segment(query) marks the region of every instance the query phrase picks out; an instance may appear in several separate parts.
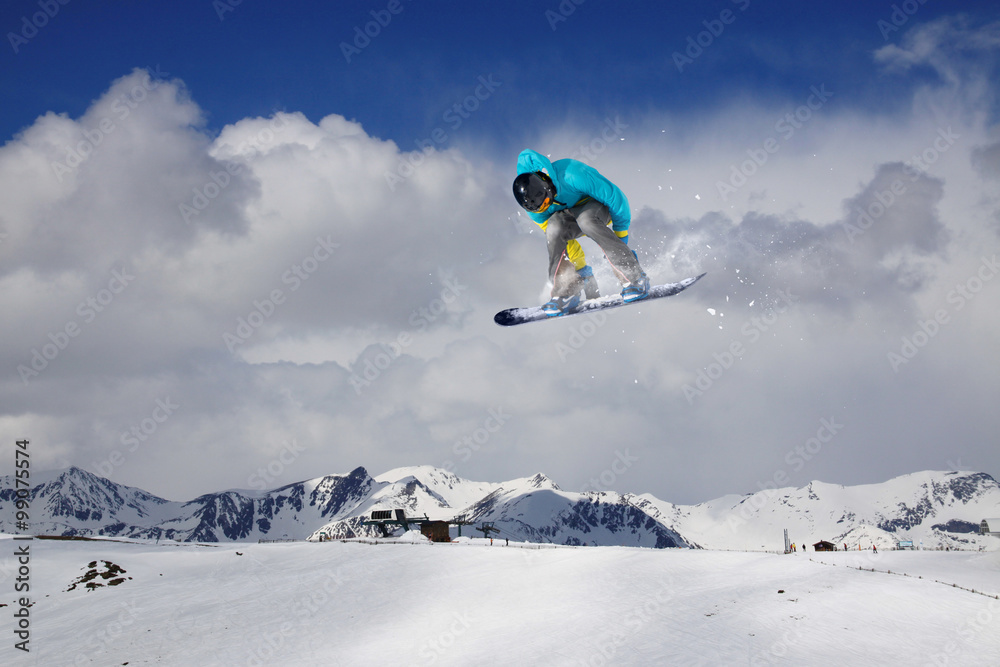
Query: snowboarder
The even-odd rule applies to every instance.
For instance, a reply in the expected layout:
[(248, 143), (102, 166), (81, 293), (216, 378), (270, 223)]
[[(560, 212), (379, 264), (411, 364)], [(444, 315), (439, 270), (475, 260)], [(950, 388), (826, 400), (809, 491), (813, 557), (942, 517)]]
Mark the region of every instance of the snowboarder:
[(553, 162), (538, 152), (528, 149), (520, 153), (517, 164), (517, 176), (513, 184), (513, 192), (518, 203), (545, 232), (549, 258), (548, 276), (552, 283), (551, 300), (542, 307), (547, 316), (561, 315), (579, 305), (581, 289), (588, 300), (599, 296), (596, 280), (577, 239), (583, 236), (593, 239), (604, 252), (622, 286), (622, 300), (627, 303), (645, 298), (649, 293), (649, 279), (639, 264), (637, 254), (627, 246), (631, 216), (627, 199), (620, 189), (595, 169), (575, 159), (567, 158)]

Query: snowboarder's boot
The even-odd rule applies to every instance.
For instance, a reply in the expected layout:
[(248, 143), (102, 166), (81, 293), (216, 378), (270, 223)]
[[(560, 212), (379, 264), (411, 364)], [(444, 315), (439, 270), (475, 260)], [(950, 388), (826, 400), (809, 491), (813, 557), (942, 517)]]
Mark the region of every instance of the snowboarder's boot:
[(643, 273), (639, 281), (626, 284), (623, 288), (621, 295), (624, 303), (629, 303), (643, 299), (648, 296), (650, 287), (650, 282), (647, 275)]
[(557, 316), (562, 315), (578, 306), (581, 300), (579, 293), (570, 296), (558, 297), (554, 297), (548, 302), (542, 306), (543, 312), (549, 316)]

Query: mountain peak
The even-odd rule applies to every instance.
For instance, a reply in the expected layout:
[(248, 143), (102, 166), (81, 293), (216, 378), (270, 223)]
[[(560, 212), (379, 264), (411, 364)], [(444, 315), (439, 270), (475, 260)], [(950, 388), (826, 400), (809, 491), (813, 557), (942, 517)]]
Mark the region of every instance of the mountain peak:
[(534, 488), (540, 489), (545, 488), (553, 490), (560, 491), (560, 487), (543, 473), (539, 472), (527, 480), (528, 485)]

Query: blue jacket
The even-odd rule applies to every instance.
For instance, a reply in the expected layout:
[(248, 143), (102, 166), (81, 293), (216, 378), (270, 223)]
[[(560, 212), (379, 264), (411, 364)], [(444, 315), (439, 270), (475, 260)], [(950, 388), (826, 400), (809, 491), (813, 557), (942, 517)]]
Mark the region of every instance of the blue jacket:
[(545, 156), (533, 150), (528, 149), (521, 152), (518, 157), (517, 168), (517, 175), (545, 170), (553, 182), (557, 190), (556, 200), (561, 204), (553, 204), (542, 213), (527, 212), (537, 224), (543, 225), (553, 213), (573, 206), (589, 197), (606, 205), (611, 212), (612, 220), (612, 230), (623, 237), (629, 229), (631, 218), (628, 200), (620, 189), (595, 169), (584, 163), (570, 158), (562, 159), (552, 162)]

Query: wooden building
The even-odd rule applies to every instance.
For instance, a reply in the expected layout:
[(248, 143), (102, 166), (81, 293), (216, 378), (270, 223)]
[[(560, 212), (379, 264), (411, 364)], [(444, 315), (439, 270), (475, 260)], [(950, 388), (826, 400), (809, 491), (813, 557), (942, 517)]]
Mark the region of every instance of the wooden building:
[(826, 541), (820, 541), (813, 545), (815, 551), (836, 551), (836, 545), (830, 542)]
[(428, 521), (420, 523), (421, 534), (428, 538), (433, 542), (451, 542), (449, 531), (449, 523), (445, 521)]

